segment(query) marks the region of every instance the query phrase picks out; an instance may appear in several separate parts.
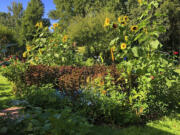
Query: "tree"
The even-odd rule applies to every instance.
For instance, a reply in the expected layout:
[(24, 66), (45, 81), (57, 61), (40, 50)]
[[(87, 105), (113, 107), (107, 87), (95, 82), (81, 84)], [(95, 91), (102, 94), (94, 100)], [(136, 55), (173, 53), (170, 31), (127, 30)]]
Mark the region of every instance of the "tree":
[(35, 33), (36, 33), (36, 26), (35, 28), (36, 23), (42, 21), (42, 17), (44, 13), (44, 6), (41, 0), (31, 0), (28, 4), (27, 8), (24, 13), (21, 23), (19, 26), (20, 30), (20, 43), (22, 46), (25, 42), (29, 42), (32, 41), (33, 38)]
[(53, 1), (56, 6), (56, 10), (54, 10), (50, 11), (49, 16), (50, 18), (54, 19), (58, 19), (60, 20), (60, 24), (64, 26), (68, 26), (71, 19), (76, 16), (80, 16), (84, 17), (88, 14), (91, 13), (93, 14), (97, 12), (97, 11), (101, 11), (102, 9), (106, 9), (107, 11), (116, 13), (118, 15), (121, 13), (125, 13), (126, 11), (126, 9), (125, 4), (127, 0), (90, 0), (55, 0)]
[(12, 19), (10, 13), (0, 12), (0, 24), (1, 24), (8, 27), (13, 27), (13, 24)]
[(9, 13), (11, 14), (11, 18), (14, 24), (13, 25), (13, 26), (17, 26), (18, 23), (22, 17), (23, 13), (23, 7), (22, 3), (19, 3), (13, 2), (12, 1), (11, 6), (8, 6)]

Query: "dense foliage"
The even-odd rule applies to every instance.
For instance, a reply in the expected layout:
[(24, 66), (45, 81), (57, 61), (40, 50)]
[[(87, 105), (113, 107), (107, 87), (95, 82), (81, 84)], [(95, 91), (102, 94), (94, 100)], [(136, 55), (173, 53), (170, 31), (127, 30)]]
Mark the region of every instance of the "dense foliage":
[[(132, 124), (141, 124), (180, 109), (179, 103), (180, 97), (180, 77), (175, 71), (175, 63), (178, 58), (178, 51), (174, 51), (172, 55), (162, 52), (163, 46), (161, 39), (167, 31), (168, 27), (162, 18), (168, 16), (158, 8), (167, 4), (162, 0), (153, 0), (147, 1), (139, 0), (135, 2), (131, 1), (101, 1), (97, 0), (95, 4), (91, 1), (54, 1), (57, 7), (57, 9), (49, 14), (55, 18), (61, 18), (60, 25), (56, 23), (51, 28), (52, 33), (44, 24), (42, 20), (43, 7), (40, 0), (41, 6), (34, 5), (35, 0), (32, 0), (24, 14), (23, 23), (24, 27), (28, 24), (28, 30), (22, 27), (26, 35), (26, 46), (22, 61), (15, 59), (9, 59), (10, 65), (1, 67), (1, 72), (13, 85), (13, 91), (16, 96), (27, 101), (26, 105), (21, 105), (25, 107), (25, 116), (19, 122), (12, 126), (16, 128), (22, 126), (22, 133), (30, 132), (34, 134), (90, 134), (89, 130), (92, 124), (109, 124), (119, 126), (124, 126)], [(39, 9), (33, 20), (28, 21), (32, 14), (27, 13), (35, 10), (33, 9)], [(9, 133), (13, 130), (8, 127)], [(34, 108), (35, 113), (31, 112)]]

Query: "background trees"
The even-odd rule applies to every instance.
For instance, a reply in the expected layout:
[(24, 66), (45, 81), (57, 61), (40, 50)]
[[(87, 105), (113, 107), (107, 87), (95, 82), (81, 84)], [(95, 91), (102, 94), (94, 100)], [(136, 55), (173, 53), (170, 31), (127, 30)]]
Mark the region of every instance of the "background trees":
[(31, 0), (28, 4), (28, 5), (25, 11), (24, 10), (24, 14), (22, 18), (21, 24), (19, 25), (20, 33), (19, 32), (20, 36), (20, 37), (19, 41), (22, 46), (25, 42), (30, 42), (33, 38), (36, 31), (36, 26), (35, 28), (36, 23), (42, 21), (42, 17), (44, 12), (44, 6), (41, 0)]

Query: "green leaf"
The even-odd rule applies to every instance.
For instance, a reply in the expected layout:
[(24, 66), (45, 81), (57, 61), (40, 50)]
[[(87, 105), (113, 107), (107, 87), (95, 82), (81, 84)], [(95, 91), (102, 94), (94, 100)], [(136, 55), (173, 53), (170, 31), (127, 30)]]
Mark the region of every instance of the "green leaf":
[(132, 50), (133, 54), (135, 57), (139, 57), (138, 51), (138, 47), (133, 47)]
[(152, 49), (157, 49), (160, 43), (158, 40), (154, 40), (156, 41), (151, 41), (150, 44)]
[(116, 38), (112, 40), (111, 40), (110, 44), (111, 46), (116, 44), (119, 39), (119, 37)]
[(143, 34), (144, 33), (141, 33), (137, 35), (134, 40), (135, 41), (140, 38)]

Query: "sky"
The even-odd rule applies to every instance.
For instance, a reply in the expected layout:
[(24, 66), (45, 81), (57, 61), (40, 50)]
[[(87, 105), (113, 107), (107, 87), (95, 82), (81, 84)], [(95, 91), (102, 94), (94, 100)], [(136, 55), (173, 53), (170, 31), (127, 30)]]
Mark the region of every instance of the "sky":
[[(0, 0), (0, 12), (8, 12), (8, 10), (7, 6), (11, 5), (11, 4), (13, 1), (22, 3), (23, 5), (23, 9), (25, 10), (27, 6), (27, 5), (30, 0)], [(44, 16), (46, 18), (48, 18), (48, 12), (51, 10), (55, 9), (55, 4), (54, 6), (53, 0), (42, 0), (43, 3), (45, 7), (45, 11)], [(51, 24), (52, 23), (58, 22), (55, 20), (51, 20)]]

